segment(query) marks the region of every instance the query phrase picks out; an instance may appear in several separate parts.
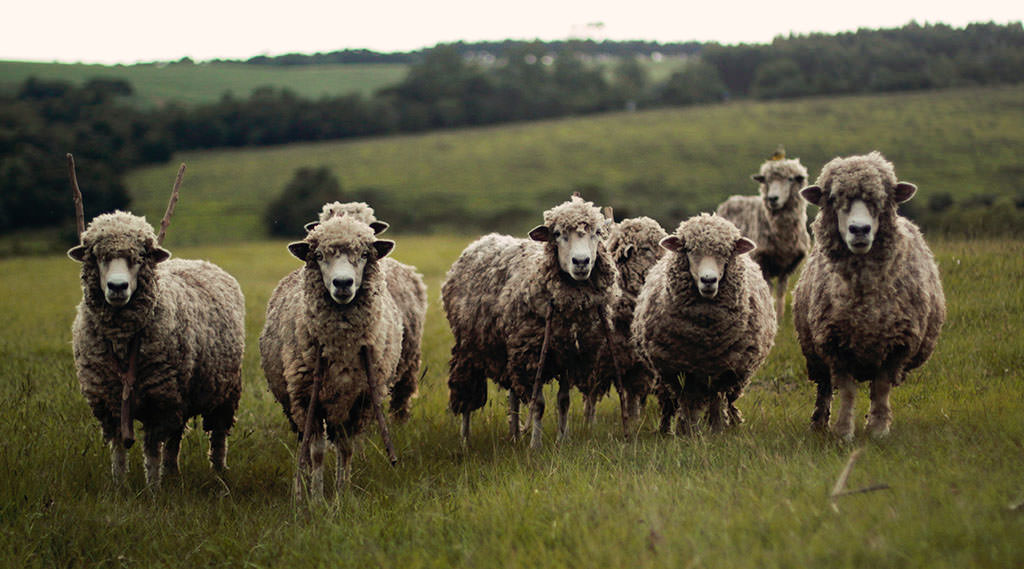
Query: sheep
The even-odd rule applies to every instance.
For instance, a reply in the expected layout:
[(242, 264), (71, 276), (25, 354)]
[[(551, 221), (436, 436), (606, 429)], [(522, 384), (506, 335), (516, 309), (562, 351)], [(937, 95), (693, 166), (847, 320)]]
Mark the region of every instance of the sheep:
[(132, 422), (137, 419), (144, 425), (145, 480), (150, 487), (158, 487), (162, 475), (177, 475), (180, 443), (188, 418), (202, 414), (204, 430), (210, 433), (209, 459), (217, 472), (226, 469), (227, 437), (234, 421), (241, 390), (241, 367), (244, 345), (244, 297), (236, 280), (217, 266), (201, 260), (168, 260), (172, 254), (160, 246), (156, 235), (144, 218), (120, 210), (95, 217), (81, 236), (81, 244), (67, 251), (70, 258), (81, 263), (82, 298), (73, 325), (73, 352), (79, 384), (111, 450), (113, 479), (120, 483), (128, 471), (126, 450), (134, 441)]
[(259, 340), (261, 364), (269, 386), (301, 442), (294, 488), (298, 500), (308, 491), (314, 497), (323, 497), (324, 431), (337, 450), (336, 490), (343, 490), (350, 481), (353, 443), (371, 416), (376, 413), (393, 463), (394, 456), (379, 407), (380, 399), (395, 385), (402, 340), (401, 314), (387, 288), (380, 262), (393, 249), (394, 241), (377, 239), (369, 226), (349, 216), (330, 218), (311, 230), (303, 240), (288, 245), (289, 252), (306, 264), (280, 280), (268, 303), (265, 324)]
[[(628, 218), (612, 226), (606, 247), (616, 266), (620, 293), (613, 302), (612, 313), (613, 328), (612, 341), (621, 371), (623, 393), (626, 398), (626, 432), (631, 433), (642, 406), (653, 385), (653, 377), (636, 352), (630, 329), (638, 297), (650, 269), (665, 252), (659, 243), (668, 235), (658, 222), (648, 217)], [(613, 362), (606, 359), (600, 364), (606, 386), (613, 380), (609, 377), (614, 370)]]
[[(390, 415), (400, 423), (409, 417), (411, 400), (417, 393), (422, 354), (421, 345), (427, 307), (427, 290), (421, 274), (417, 272), (415, 267), (400, 262), (390, 257), (386, 257), (378, 261), (384, 274), (387, 288), (400, 310), (403, 324), (402, 349), (397, 377), (390, 399)], [(378, 236), (389, 228), (389, 224), (376, 219), (373, 208), (362, 202), (332, 202), (324, 205), (319, 215), (319, 220), (305, 224), (308, 232), (320, 223), (332, 217), (350, 216), (370, 226)]]
[(805, 199), (821, 208), (811, 227), (816, 241), (794, 292), (794, 320), (809, 379), (818, 386), (812, 428), (821, 432), (828, 428), (834, 388), (839, 390), (841, 406), (832, 431), (843, 440), (852, 441), (854, 432), (853, 409), (857, 381), (869, 381), (871, 404), (865, 427), (873, 438), (888, 435), (893, 417), (889, 401), (890, 389), (904, 380), (908, 372), (926, 362), (934, 350), (946, 315), (945, 300), (936, 262), (917, 226), (897, 213), (898, 205), (914, 197), (916, 185), (897, 181), (893, 165), (876, 151), (866, 155), (836, 158), (825, 165), (815, 184), (800, 191)]
[(716, 213), (736, 224), (744, 235), (757, 243), (757, 248), (749, 255), (760, 267), (765, 279), (773, 289), (777, 316), (781, 319), (785, 310), (785, 297), (789, 278), (809, 251), (811, 245), (807, 225), (806, 203), (797, 195), (807, 179), (807, 171), (798, 158), (786, 160), (784, 150), (779, 149), (773, 157), (762, 164), (758, 173), (751, 177), (759, 183), (759, 196), (735, 195), (718, 206)]
[(597, 207), (575, 195), (570, 200), (544, 212), (544, 223), (529, 232), (530, 240), (495, 234), (487, 235), (470, 244), (451, 267), (442, 286), (442, 301), (455, 340), (451, 353), (449, 382), (451, 411), (462, 418), (461, 433), (463, 444), (468, 444), (470, 413), (486, 404), (488, 376), (509, 393), (509, 430), (513, 441), (519, 437), (519, 402), (531, 401), (531, 448), (540, 448), (543, 438), (541, 423), (545, 405), (542, 384), (557, 376), (559, 381), (558, 402), (558, 441), (565, 440), (570, 387), (577, 386), (592, 403), (596, 400), (594, 370), (598, 354), (606, 340), (610, 326), (609, 314), (612, 301), (618, 295), (615, 266), (602, 241), (606, 223)]
[(708, 411), (712, 428), (719, 429), (722, 425), (721, 397), (726, 399), (729, 423), (736, 426), (743, 420), (735, 404), (753, 373), (762, 365), (773, 345), (777, 326), (769, 289), (755, 263), (746, 255), (757, 246), (734, 225), (720, 216), (705, 213), (682, 222), (674, 233), (660, 242), (668, 252), (650, 270), (637, 301), (631, 329), (640, 355), (653, 373), (662, 410), (661, 432), (670, 433), (672, 420), (676, 418), (677, 432), (693, 432), (701, 415)]

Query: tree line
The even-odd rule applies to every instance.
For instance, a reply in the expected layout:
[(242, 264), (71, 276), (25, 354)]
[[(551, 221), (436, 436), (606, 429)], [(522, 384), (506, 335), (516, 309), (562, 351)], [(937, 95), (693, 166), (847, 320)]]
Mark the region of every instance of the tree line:
[[(912, 23), (897, 29), (781, 37), (768, 44), (727, 46), (716, 44), (659, 44), (652, 42), (499, 42), (443, 44), (414, 54), (405, 79), (368, 97), (358, 94), (306, 99), (287, 89), (258, 88), (245, 99), (226, 94), (216, 103), (194, 106), (175, 104), (153, 111), (131, 106), (132, 86), (124, 81), (98, 78), (81, 85), (30, 78), (14, 92), (0, 97), (0, 234), (24, 228), (64, 224), (70, 215), (66, 202), (67, 177), (63, 169), (63, 154), (72, 150), (79, 162), (83, 186), (90, 187), (89, 215), (130, 204), (119, 174), (141, 164), (166, 162), (175, 150), (254, 146), (336, 139), (587, 114), (613, 110), (707, 103), (740, 98), (766, 99), (1013, 83), (1024, 81), (1024, 30), (1020, 24), (973, 24), (963, 28)], [(378, 53), (353, 50), (332, 54), (251, 59), (252, 63), (286, 65), (374, 59)], [(679, 57), (679, 69), (663, 81), (652, 80), (646, 61), (654, 53)]]

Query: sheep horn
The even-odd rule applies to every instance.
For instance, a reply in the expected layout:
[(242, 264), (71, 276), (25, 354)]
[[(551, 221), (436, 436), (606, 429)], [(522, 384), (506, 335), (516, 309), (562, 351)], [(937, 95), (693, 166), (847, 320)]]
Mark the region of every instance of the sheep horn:
[(157, 246), (162, 245), (172, 216), (178, 199), (180, 186), (182, 182), (186, 166), (183, 162), (179, 168), (165, 214), (160, 224), (160, 230), (157, 239)]
[(75, 207), (77, 228), (79, 238), (84, 233), (85, 229), (83, 202), (82, 196), (77, 179), (74, 159), (71, 153), (66, 153), (67, 162), (67, 166), (71, 183), (73, 199)]
[(373, 373), (369, 354), (370, 346), (363, 346), (360, 352), (366, 371), (367, 380), (371, 395), (371, 400), (374, 412), (376, 416), (384, 443), (387, 451), (389, 460), (393, 467), (398, 461), (391, 439), (389, 430), (386, 419), (381, 407), (380, 395), (377, 388), (376, 379)]

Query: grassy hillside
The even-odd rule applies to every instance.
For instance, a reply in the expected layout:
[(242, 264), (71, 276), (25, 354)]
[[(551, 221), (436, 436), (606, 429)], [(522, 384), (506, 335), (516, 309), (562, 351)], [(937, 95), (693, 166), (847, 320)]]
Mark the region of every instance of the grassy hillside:
[[(895, 163), (899, 178), (919, 184), (915, 205), (925, 208), (931, 195), (947, 193), (958, 200), (985, 194), (1006, 205), (1005, 214), (1019, 220), (1024, 213), (1011, 202), (1024, 192), (1020, 155), (1024, 145), (1024, 86), (770, 102), (739, 102), (709, 106), (625, 113), (409, 136), (255, 149), (182, 153), (174, 159), (189, 164), (175, 226), (190, 244), (247, 240), (264, 236), (260, 219), (266, 203), (283, 189), (297, 167), (327, 165), (356, 197), (366, 197), (397, 230), (430, 227), (473, 233), (491, 229), (524, 232), (538, 220), (540, 212), (579, 188), (587, 198), (615, 207), (621, 214), (654, 216), (670, 227), (688, 215), (712, 208), (730, 194), (757, 191), (749, 177), (780, 142), (808, 167), (812, 180), (825, 162), (836, 156), (879, 150)], [(159, 220), (177, 167), (176, 163), (134, 171), (126, 177), (137, 211)]]
[[(1020, 474), (1024, 378), (1020, 365), (1024, 342), (1024, 314), (1024, 241), (933, 241), (949, 301), (949, 317), (935, 357), (893, 393), (895, 420), (892, 437), (879, 443), (864, 439), (862, 422), (854, 447), (842, 446), (807, 431), (814, 395), (806, 381), (790, 318), (785, 319), (770, 359), (738, 404), (748, 421), (736, 431), (680, 440), (655, 436), (657, 405), (647, 406), (643, 434), (631, 443), (620, 440), (615, 396), (598, 405), (598, 424), (590, 433), (581, 426), (579, 397), (574, 395), (570, 443), (533, 453), (505, 441), (505, 403), (493, 389), (489, 404), (475, 415), (471, 449), (460, 449), (456, 422), (446, 410), (446, 362), (451, 339), (436, 297), (443, 273), (468, 240), (461, 237), (399, 237), (396, 258), (417, 265), (427, 278), (431, 302), (424, 340), (425, 378), (410, 421), (393, 429), (401, 463), (390, 469), (374, 428), (354, 460), (353, 491), (311, 511), (294, 507), (289, 496), (295, 441), (260, 372), (256, 344), (267, 299), (278, 278), (298, 265), (280, 242), (183, 248), (180, 226), (172, 227), (167, 243), (177, 256), (209, 258), (237, 276), (245, 293), (248, 313), (243, 397), (228, 454), (229, 471), (222, 481), (207, 468), (205, 437), (191, 430), (182, 444), (182, 477), (151, 497), (143, 488), (139, 444), (130, 453), (132, 470), (126, 492), (110, 488), (108, 456), (96, 423), (77, 388), (70, 350), (70, 325), (79, 296), (77, 266), (63, 256), (0, 260), (0, 400), (0, 566), (11, 567), (491, 567), (1019, 567), (1024, 565), (1024, 487)], [(829, 493), (853, 448), (863, 449), (847, 483), (851, 490), (884, 483), (888, 489), (829, 500)], [(861, 388), (858, 417), (866, 410), (866, 388)], [(553, 412), (544, 428), (554, 432)]]
[(191, 104), (215, 102), (228, 90), (241, 99), (247, 97), (254, 88), (268, 85), (280, 88), (286, 87), (304, 97), (317, 98), (326, 95), (341, 95), (356, 92), (370, 95), (379, 88), (397, 83), (405, 76), (407, 66), (398, 64), (317, 65), (288, 67), (254, 65), (234, 63), (210, 63), (198, 64), (184, 63), (104, 66), (92, 64), (66, 64), (0, 61), (0, 89), (13, 89), (30, 76), (48, 79), (66, 80), (78, 84), (97, 77), (123, 79), (133, 84), (139, 104), (154, 106), (176, 101)]

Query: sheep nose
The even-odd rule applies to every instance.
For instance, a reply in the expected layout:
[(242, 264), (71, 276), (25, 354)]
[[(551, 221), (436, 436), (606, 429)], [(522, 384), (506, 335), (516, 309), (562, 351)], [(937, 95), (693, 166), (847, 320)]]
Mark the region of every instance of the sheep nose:
[(774, 204), (778, 202), (778, 196), (768, 196), (767, 199), (770, 203)]
[(700, 279), (701, 283), (708, 286), (713, 285), (717, 282), (718, 278), (713, 276), (701, 276)]
[(585, 266), (590, 263), (590, 257), (588, 256), (583, 257), (579, 257), (573, 256), (572, 261), (573, 265)]
[(352, 278), (336, 278), (331, 281), (335, 287), (339, 289), (346, 289), (351, 287), (354, 281)]
[(107, 285), (109, 292), (123, 292), (127, 291), (129, 284), (127, 281), (108, 281)]
[(848, 228), (849, 232), (854, 236), (863, 237), (867, 236), (870, 232), (872, 226), (865, 224), (850, 224)]

